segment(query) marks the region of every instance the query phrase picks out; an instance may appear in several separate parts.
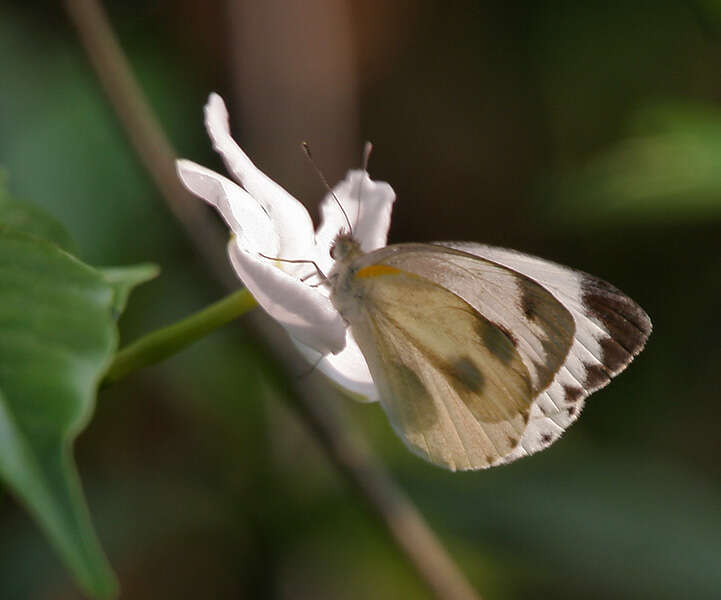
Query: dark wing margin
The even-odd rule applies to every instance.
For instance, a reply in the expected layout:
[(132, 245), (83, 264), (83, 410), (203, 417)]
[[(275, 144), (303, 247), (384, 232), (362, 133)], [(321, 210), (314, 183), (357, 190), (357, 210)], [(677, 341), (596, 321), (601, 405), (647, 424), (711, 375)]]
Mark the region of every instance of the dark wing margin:
[(641, 307), (615, 287), (605, 281), (584, 273), (581, 280), (582, 304), (586, 310), (589, 318), (597, 322), (607, 334), (600, 339), (601, 353), (599, 364), (589, 366), (584, 386), (589, 390), (595, 390), (607, 384), (613, 376), (622, 371), (643, 348), (652, 330), (650, 318)]

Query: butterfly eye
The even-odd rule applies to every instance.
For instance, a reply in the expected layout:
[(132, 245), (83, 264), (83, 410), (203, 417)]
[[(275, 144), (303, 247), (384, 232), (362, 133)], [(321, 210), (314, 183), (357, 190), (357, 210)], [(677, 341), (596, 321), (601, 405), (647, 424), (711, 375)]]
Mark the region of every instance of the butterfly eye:
[(331, 258), (336, 259), (337, 242), (334, 241), (331, 246), (330, 249), (330, 254)]

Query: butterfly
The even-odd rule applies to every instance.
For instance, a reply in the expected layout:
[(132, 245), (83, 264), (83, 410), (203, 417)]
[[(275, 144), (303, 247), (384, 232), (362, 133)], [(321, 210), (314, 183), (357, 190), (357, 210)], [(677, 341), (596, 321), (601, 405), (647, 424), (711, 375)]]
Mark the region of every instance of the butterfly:
[(520, 252), (473, 243), (395, 244), (365, 254), (351, 233), (340, 232), (330, 247), (335, 264), (328, 275), (331, 302), (348, 324), (367, 363), (392, 426), (411, 451), (434, 464), (453, 470), (474, 470), (506, 463), (548, 447), (578, 416), (588, 395), (606, 385), (642, 350), (652, 329), (650, 318), (639, 305), (609, 283), (588, 274)]

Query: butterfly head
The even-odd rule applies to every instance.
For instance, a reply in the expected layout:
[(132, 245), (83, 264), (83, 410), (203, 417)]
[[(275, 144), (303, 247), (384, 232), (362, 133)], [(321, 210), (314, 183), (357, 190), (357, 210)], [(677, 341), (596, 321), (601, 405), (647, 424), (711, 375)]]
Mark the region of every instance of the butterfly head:
[(359, 242), (349, 233), (342, 230), (335, 238), (330, 249), (330, 255), (336, 262), (350, 259), (362, 253)]

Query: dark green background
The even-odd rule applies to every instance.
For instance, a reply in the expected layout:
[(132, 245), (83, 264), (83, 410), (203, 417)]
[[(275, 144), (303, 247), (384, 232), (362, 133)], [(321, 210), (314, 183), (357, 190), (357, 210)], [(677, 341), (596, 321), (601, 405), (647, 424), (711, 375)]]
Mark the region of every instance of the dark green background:
[[(486, 598), (721, 598), (721, 320), (721, 4), (714, 2), (542, 2), (513, 7), (469, 2), (376, 2), (339, 2), (350, 23), (357, 108), (347, 128), (375, 144), (370, 174), (391, 183), (398, 195), (390, 241), (465, 239), (514, 247), (568, 264), (611, 280), (648, 310), (655, 327), (647, 349), (616, 382), (592, 397), (580, 421), (551, 450), (506, 467), (470, 474), (449, 474), (413, 458), (393, 435), (380, 408), (336, 400), (352, 427), (360, 428)], [(263, 381), (253, 338), (237, 323), (167, 362), (100, 394), (95, 419), (78, 441), (77, 459), (97, 528), (127, 598), (424, 598), (426, 593), (356, 496), (341, 481), (283, 401), (276, 381)], [(98, 266), (156, 261), (163, 275), (135, 292), (121, 324), (123, 341), (187, 315), (224, 294), (173, 221), (124, 137), (61, 9), (53, 2), (20, 3), (0, 2), (0, 162), (15, 196), (30, 199), (60, 219), (76, 238), (83, 259)], [(316, 118), (299, 139), (259, 142), (250, 119), (231, 50), (235, 23), (225, 2), (110, 2), (110, 16), (159, 117), (181, 155), (220, 169), (203, 131), (201, 111), (209, 90), (225, 95), (239, 141), (267, 172), (313, 209), (323, 192), (298, 147), (300, 139), (320, 140), (316, 158), (333, 183), (353, 164), (336, 165), (333, 140), (341, 135)], [(0, 499), (0, 599), (77, 598), (77, 592), (32, 521), (6, 495)], [(285, 102), (281, 88), (274, 102), (302, 122), (306, 104)], [(342, 83), (317, 75), (309, 84), (308, 98)], [(321, 11), (307, 11), (314, 29), (334, 43)], [(277, 31), (267, 31), (257, 59), (282, 44)], [(287, 170), (277, 157), (297, 153), (298, 170)], [(287, 69), (308, 70), (302, 63), (290, 49)]]

